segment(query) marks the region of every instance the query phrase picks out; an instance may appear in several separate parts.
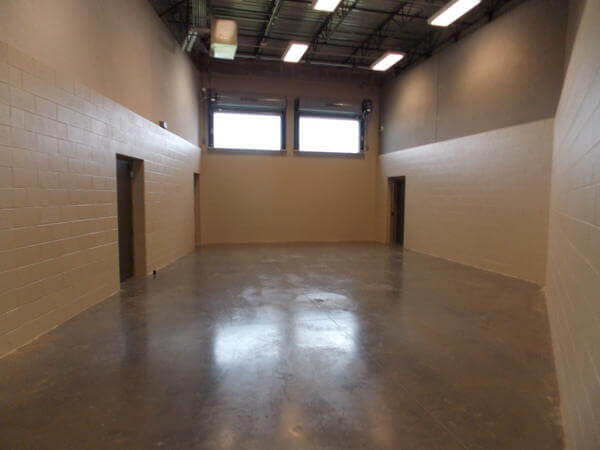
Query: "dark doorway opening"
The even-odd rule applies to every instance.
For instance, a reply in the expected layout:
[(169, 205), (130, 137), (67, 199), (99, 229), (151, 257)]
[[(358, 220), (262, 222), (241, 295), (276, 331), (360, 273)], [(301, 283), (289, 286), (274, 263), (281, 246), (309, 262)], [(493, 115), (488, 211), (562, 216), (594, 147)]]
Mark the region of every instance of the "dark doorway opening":
[(404, 233), (405, 197), (405, 176), (395, 177), (389, 179), (390, 187), (391, 209), (391, 215), (390, 222), (391, 226), (390, 239), (391, 242), (399, 245), (404, 245)]
[(117, 196), (118, 230), (119, 265), (120, 282), (122, 282), (134, 276), (144, 275), (145, 271), (145, 224), (144, 191), (143, 162), (144, 161), (120, 155), (116, 155)]
[(116, 168), (117, 166), (117, 192), (118, 214), (118, 233), (119, 255), (120, 282), (122, 282), (133, 276), (134, 270), (133, 242), (133, 212), (132, 183), (131, 181), (133, 168), (130, 159), (117, 155)]
[(200, 176), (198, 173), (194, 173), (194, 208), (195, 230), (195, 245), (200, 247)]

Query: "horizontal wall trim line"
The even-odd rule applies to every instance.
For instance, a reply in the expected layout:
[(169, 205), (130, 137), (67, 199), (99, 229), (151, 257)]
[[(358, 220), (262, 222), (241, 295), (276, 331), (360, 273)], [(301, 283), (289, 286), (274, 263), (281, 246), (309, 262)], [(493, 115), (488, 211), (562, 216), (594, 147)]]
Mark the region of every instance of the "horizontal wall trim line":
[(555, 115), (550, 117), (544, 118), (505, 127), (492, 129), (468, 135), (453, 138), (446, 140), (427, 143), (416, 146), (399, 149), (379, 154), (379, 158), (385, 157), (400, 152), (412, 151), (435, 145), (439, 145), (447, 143), (453, 143), (461, 140), (480, 136), (496, 132), (506, 131), (510, 129), (534, 124), (544, 122), (550, 120), (555, 120)]

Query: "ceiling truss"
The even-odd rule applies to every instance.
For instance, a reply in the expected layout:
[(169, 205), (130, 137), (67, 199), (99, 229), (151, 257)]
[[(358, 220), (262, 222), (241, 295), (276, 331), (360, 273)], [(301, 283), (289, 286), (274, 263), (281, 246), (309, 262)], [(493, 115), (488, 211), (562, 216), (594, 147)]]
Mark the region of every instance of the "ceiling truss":
[[(210, 16), (235, 20), (238, 25), (238, 55), (243, 62), (252, 59), (279, 61), (290, 40), (305, 41), (310, 45), (303, 62), (313, 65), (337, 66), (355, 70), (366, 69), (386, 51), (403, 52), (408, 56), (390, 72), (397, 74), (412, 64), (435, 53), (438, 49), (459, 39), (474, 29), (495, 18), (504, 11), (528, 0), (482, 0), (481, 5), (447, 28), (432, 27), (426, 21), (449, 0), (342, 0), (332, 13), (317, 12), (312, 8), (313, 0), (148, 0), (179, 42), (183, 41), (190, 25), (196, 21), (189, 18), (196, 11), (202, 11), (205, 24)], [(195, 47), (191, 57), (200, 64), (206, 60), (206, 41)]]

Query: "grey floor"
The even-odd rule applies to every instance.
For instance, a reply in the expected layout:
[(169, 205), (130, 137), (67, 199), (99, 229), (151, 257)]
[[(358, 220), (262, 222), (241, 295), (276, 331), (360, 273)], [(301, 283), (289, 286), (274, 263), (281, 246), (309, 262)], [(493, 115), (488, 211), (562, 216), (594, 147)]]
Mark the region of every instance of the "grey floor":
[(556, 449), (562, 448), (556, 384), (544, 300), (536, 287), (527, 283), (396, 248), (379, 245), (346, 245), (209, 247), (184, 258), (159, 272), (158, 277), (124, 283), (122, 292), (82, 314), (37, 341), (0, 360), (0, 449), (191, 449)]

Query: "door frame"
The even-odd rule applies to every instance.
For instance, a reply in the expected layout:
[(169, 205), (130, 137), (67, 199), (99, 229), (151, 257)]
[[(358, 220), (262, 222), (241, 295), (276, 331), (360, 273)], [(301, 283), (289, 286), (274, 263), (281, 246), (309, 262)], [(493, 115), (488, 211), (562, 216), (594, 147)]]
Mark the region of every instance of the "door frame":
[[(145, 202), (145, 188), (144, 165), (144, 160), (117, 153), (114, 160), (125, 160), (131, 164), (131, 184), (133, 243), (133, 274), (132, 278), (138, 278), (143, 277), (147, 274), (146, 247), (146, 225)], [(118, 209), (117, 212), (117, 228), (118, 226)], [(116, 188), (116, 194), (118, 197), (118, 189)], [(119, 257), (117, 261), (119, 264)]]

